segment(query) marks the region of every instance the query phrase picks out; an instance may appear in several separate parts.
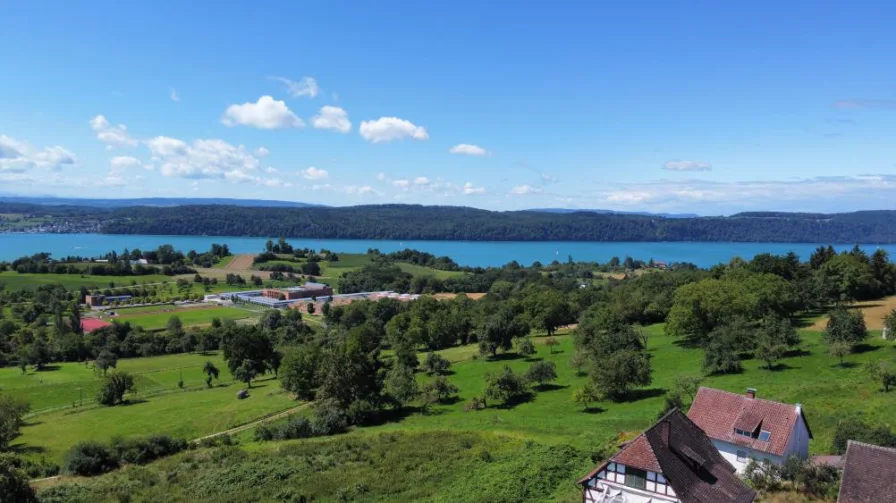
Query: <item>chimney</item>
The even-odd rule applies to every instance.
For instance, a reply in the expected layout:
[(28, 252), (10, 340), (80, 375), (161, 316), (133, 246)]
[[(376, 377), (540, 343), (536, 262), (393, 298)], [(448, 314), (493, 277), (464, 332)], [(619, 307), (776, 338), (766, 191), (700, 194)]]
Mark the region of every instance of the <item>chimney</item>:
[(670, 444), (671, 428), (670, 421), (664, 420), (659, 423), (659, 428), (661, 440), (665, 446), (669, 446)]
[(750, 399), (754, 399), (756, 395), (756, 389), (754, 388), (748, 388), (745, 393), (745, 396)]

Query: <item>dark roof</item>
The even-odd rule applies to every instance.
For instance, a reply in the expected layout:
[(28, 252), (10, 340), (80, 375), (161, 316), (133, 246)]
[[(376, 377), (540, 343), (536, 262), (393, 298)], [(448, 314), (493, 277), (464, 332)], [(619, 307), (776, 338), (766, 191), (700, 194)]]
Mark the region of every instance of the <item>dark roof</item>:
[(891, 502), (896, 501), (896, 449), (882, 447), (850, 440), (848, 444), (839, 495), (837, 503), (868, 503)]
[[(678, 409), (674, 409), (608, 460), (626, 465), (662, 473), (676, 493), (676, 497), (683, 503), (750, 503), (756, 498), (756, 492), (747, 486), (736, 476), (734, 467), (724, 459), (701, 429)], [(607, 466), (605, 462), (580, 480), (580, 485), (585, 483)]]
[[(803, 420), (811, 439), (812, 434), (801, 410), (797, 406), (763, 399), (753, 398), (743, 395), (701, 386), (688, 413), (688, 417), (694, 422), (711, 438), (748, 447), (755, 450), (782, 456), (785, 452), (796, 421)], [(767, 441), (735, 434), (735, 429), (751, 432), (768, 431), (771, 435)]]

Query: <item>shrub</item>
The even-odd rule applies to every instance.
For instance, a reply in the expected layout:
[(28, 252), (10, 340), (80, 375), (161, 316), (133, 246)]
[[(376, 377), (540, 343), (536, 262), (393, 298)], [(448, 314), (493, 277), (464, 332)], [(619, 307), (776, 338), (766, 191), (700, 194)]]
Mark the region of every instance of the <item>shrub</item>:
[(255, 432), (255, 439), (258, 441), (283, 440), (305, 438), (311, 437), (314, 433), (311, 421), (307, 418), (303, 417), (292, 417), (278, 424), (272, 424), (266, 423), (259, 426)]
[(832, 443), (833, 450), (837, 454), (845, 454), (849, 439), (886, 447), (896, 447), (896, 434), (887, 428), (882, 426), (878, 427), (872, 427), (856, 419), (847, 419), (840, 422), (836, 427)]
[(135, 388), (133, 378), (130, 374), (123, 372), (115, 372), (105, 377), (101, 388), (97, 397), (97, 401), (104, 405), (110, 406), (123, 401), (123, 397), (126, 392), (133, 392)]
[(479, 397), (475, 397), (470, 400), (464, 404), (463, 411), (467, 412), (485, 409), (486, 405), (485, 400)]
[(120, 464), (118, 459), (112, 449), (102, 443), (90, 441), (78, 443), (68, 451), (65, 457), (63, 468), (65, 473), (75, 475), (88, 476), (101, 474), (118, 468)]
[(348, 421), (345, 414), (334, 400), (323, 400), (315, 404), (314, 409), (314, 415), (311, 424), (312, 431), (315, 436), (321, 436), (334, 434), (343, 432), (348, 425)]
[(448, 370), (451, 364), (449, 360), (438, 354), (430, 351), (427, 355), (422, 364), (422, 369), (429, 374), (443, 374)]
[(506, 404), (512, 403), (519, 400), (528, 393), (525, 380), (521, 376), (516, 374), (506, 365), (501, 373), (492, 374), (486, 375), (486, 397), (502, 401)]
[(537, 383), (538, 385), (543, 387), (546, 383), (557, 379), (556, 365), (550, 361), (537, 361), (531, 365), (524, 375), (525, 380), (531, 383)]
[(165, 435), (150, 435), (152, 436), (125, 439), (117, 438), (112, 440), (111, 447), (120, 463), (145, 464), (154, 460), (175, 454), (188, 448), (188, 444), (186, 440)]
[(5, 501), (20, 503), (38, 502), (35, 492), (30, 486), (28, 476), (21, 468), (21, 460), (10, 454), (4, 453), (0, 455), (0, 501)]

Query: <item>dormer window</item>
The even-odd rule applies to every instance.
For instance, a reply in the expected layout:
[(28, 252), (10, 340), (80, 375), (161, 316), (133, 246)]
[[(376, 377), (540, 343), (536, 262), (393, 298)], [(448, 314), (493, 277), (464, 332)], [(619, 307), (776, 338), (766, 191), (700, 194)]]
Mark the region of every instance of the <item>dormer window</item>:
[(771, 432), (764, 430), (763, 429), (760, 433), (758, 438), (760, 441), (767, 442), (770, 440)]
[(751, 438), (752, 436), (751, 432), (746, 431), (734, 428), (736, 429), (734, 431), (736, 435), (737, 435)]

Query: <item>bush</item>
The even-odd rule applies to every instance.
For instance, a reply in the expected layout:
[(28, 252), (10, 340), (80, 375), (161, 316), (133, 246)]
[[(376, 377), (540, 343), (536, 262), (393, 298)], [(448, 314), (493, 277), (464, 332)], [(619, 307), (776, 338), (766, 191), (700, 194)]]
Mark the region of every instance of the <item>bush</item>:
[(133, 392), (135, 388), (133, 376), (124, 372), (115, 372), (105, 377), (101, 388), (97, 397), (97, 401), (104, 405), (111, 406), (123, 401), (124, 394), (127, 392)]
[(88, 441), (77, 444), (68, 451), (65, 457), (63, 468), (65, 473), (75, 475), (88, 476), (101, 474), (118, 468), (120, 464), (118, 459), (113, 450), (104, 444), (97, 442)]
[(485, 400), (479, 397), (475, 397), (465, 403), (463, 410), (466, 412), (481, 410), (485, 408), (486, 404)]
[(278, 424), (274, 424), (266, 423), (259, 426), (255, 432), (255, 440), (259, 441), (282, 440), (306, 438), (312, 437), (314, 433), (311, 421), (307, 418), (303, 417), (292, 417)]
[(30, 486), (28, 476), (22, 468), (22, 461), (11, 454), (4, 453), (0, 455), (0, 501), (6, 502), (29, 503), (38, 501), (35, 492)]
[(837, 424), (833, 438), (832, 445), (835, 454), (844, 454), (849, 440), (855, 440), (885, 447), (896, 447), (896, 434), (887, 428), (882, 426), (878, 427), (872, 427), (856, 419), (846, 419)]
[(314, 405), (314, 415), (311, 424), (312, 431), (314, 436), (324, 436), (344, 432), (349, 422), (345, 413), (341, 410), (337, 402), (333, 400), (324, 400)]
[(430, 351), (427, 355), (422, 364), (422, 369), (428, 374), (443, 374), (448, 370), (451, 364), (449, 360), (440, 355)]
[(165, 435), (150, 435), (152, 436), (125, 439), (117, 438), (112, 440), (111, 447), (120, 463), (145, 464), (157, 459), (175, 454), (188, 448), (188, 444), (186, 440)]

